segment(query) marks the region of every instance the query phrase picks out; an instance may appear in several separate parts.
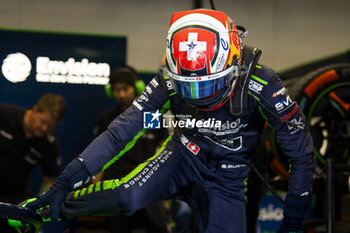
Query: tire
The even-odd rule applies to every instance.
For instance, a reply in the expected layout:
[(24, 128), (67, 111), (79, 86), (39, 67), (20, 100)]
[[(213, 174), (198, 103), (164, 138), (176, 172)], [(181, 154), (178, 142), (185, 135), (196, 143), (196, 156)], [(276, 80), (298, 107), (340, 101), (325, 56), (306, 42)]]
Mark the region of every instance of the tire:
[[(309, 133), (313, 138), (315, 154), (317, 158), (317, 168), (316, 172), (319, 174), (325, 170), (325, 160), (330, 157), (337, 163), (345, 164), (350, 162), (350, 70), (350, 63), (339, 63), (326, 66), (310, 72), (303, 76), (290, 79), (284, 82), (290, 96), (299, 103), (300, 108), (305, 114), (307, 121), (307, 128)], [(285, 167), (289, 166), (285, 163), (285, 159), (278, 158)], [(278, 155), (282, 150), (278, 148)]]

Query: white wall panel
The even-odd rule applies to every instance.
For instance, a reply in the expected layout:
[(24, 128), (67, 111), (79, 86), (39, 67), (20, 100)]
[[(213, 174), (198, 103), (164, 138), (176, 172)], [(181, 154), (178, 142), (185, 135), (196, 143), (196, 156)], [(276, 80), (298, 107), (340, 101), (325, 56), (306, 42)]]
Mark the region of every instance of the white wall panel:
[[(119, 34), (128, 36), (128, 63), (140, 70), (156, 71), (163, 51), (165, 34), (171, 17), (171, 12), (190, 9), (193, 1), (187, 0), (62, 0), (58, 1), (50, 0), (0, 0), (0, 27), (5, 28), (28, 29), (108, 34)], [(223, 10), (233, 18), (236, 23), (246, 26), (249, 31), (249, 35), (245, 42), (260, 47), (263, 51), (262, 62), (278, 70), (284, 69), (301, 63), (346, 50), (350, 47), (350, 0), (245, 0), (241, 1), (223, 0), (215, 0), (215, 7), (219, 10)], [(205, 7), (210, 7), (208, 1), (203, 0)]]

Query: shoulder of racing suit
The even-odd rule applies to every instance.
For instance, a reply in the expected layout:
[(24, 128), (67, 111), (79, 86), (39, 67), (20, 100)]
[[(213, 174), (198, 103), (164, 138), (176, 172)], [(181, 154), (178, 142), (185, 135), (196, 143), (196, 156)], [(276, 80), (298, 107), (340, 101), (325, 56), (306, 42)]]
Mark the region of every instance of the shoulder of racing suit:
[(274, 70), (264, 65), (257, 65), (249, 81), (248, 94), (253, 97), (259, 104), (259, 105), (263, 111), (260, 112), (267, 112), (267, 114), (272, 121), (277, 120), (281, 123), (289, 123), (289, 119), (297, 113), (299, 109), (298, 104), (289, 97), (288, 92), (279, 76)]

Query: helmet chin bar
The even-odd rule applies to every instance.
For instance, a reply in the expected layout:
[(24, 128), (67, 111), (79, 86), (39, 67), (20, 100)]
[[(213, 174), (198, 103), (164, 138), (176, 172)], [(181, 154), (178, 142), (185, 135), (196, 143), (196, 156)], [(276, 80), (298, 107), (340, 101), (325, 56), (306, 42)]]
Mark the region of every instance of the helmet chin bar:
[[(240, 117), (246, 114), (247, 110), (248, 88), (250, 77), (253, 73), (256, 65), (261, 55), (262, 51), (257, 48), (245, 45), (243, 48), (243, 52), (242, 56), (243, 64), (246, 64), (248, 66), (248, 70), (245, 71), (245, 74), (239, 75), (235, 84), (222, 89), (212, 97), (207, 99), (187, 100), (186, 101), (193, 105), (196, 109), (203, 111), (211, 111), (217, 109), (221, 107), (230, 99), (230, 111), (233, 116)], [(236, 87), (237, 89), (235, 96), (233, 91)]]
[[(230, 85), (225, 88), (222, 89), (211, 97), (210, 98), (196, 99), (192, 99), (184, 98), (186, 102), (190, 103), (192, 106), (201, 111), (212, 111), (217, 109), (221, 107), (232, 97), (234, 92), (233, 92), (237, 83), (236, 81), (234, 85)], [(239, 77), (236, 78), (239, 79)]]

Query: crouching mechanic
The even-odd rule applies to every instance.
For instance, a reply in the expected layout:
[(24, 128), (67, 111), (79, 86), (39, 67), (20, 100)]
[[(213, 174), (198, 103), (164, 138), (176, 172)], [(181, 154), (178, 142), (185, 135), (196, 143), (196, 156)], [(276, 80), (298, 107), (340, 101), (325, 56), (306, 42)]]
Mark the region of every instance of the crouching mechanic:
[[(284, 210), (284, 218), (280, 232), (301, 232), (304, 214), (309, 205), (315, 166), (312, 141), (305, 128), (305, 118), (295, 102), (291, 101), (277, 74), (271, 69), (257, 63), (261, 51), (242, 45), (241, 37), (231, 19), (224, 12), (200, 9), (174, 13), (172, 17), (166, 40), (166, 65), (148, 85), (142, 95), (136, 98), (133, 105), (111, 123), (106, 131), (99, 136), (74, 160), (65, 169), (51, 188), (34, 201), (27, 204), (29, 208), (37, 209), (42, 206), (50, 205), (52, 219), (69, 218), (80, 215), (113, 215), (121, 213), (130, 214), (158, 200), (178, 198), (185, 201), (190, 205), (198, 220), (200, 232), (211, 233), (226, 232), (241, 233), (246, 231), (245, 214), (245, 180), (249, 174), (251, 160), (259, 140), (265, 118), (273, 129), (291, 163), (289, 187)], [(130, 173), (121, 179), (102, 181), (79, 190), (75, 190), (96, 174), (106, 169), (126, 152), (146, 130), (147, 126), (159, 127), (162, 122), (159, 115), (170, 109), (177, 118), (180, 131), (169, 137), (158, 152), (152, 157), (139, 165)]]

